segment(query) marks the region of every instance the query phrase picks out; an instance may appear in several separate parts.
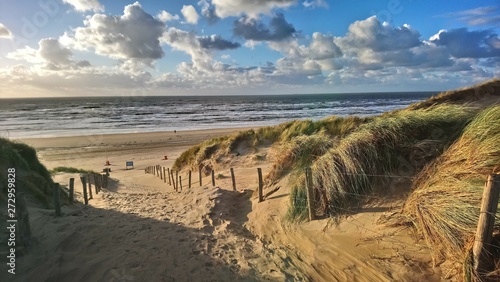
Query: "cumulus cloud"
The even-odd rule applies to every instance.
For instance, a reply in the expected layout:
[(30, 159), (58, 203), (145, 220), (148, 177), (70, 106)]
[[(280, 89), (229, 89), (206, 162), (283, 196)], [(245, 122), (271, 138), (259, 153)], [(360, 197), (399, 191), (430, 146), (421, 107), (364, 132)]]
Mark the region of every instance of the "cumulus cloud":
[(303, 2), (302, 5), (307, 8), (327, 8), (329, 7), (327, 2), (324, 0), (313, 0), (307, 1), (307, 0)]
[(195, 8), (191, 5), (184, 5), (181, 11), (182, 14), (186, 20), (187, 23), (193, 24), (197, 24), (198, 20), (199, 20), (199, 16)]
[(89, 61), (75, 61), (71, 59), (73, 55), (70, 49), (63, 46), (57, 39), (51, 38), (46, 38), (39, 41), (39, 48), (35, 49), (28, 47), (20, 49), (8, 54), (7, 57), (12, 59), (21, 60), (36, 64), (42, 64), (43, 68), (53, 70), (68, 69), (72, 69), (90, 66)]
[(143, 10), (140, 4), (137, 2), (131, 5), (125, 6), (123, 15), (119, 16), (99, 14), (95, 14), (84, 21), (85, 27), (79, 27), (74, 30), (74, 36), (65, 35), (64, 42), (72, 47), (83, 50), (94, 49), (97, 54), (131, 62), (140, 65), (151, 65), (152, 62), (162, 57), (164, 53), (160, 45), (159, 39), (165, 30), (165, 26), (163, 22), (155, 18)]
[(292, 24), (288, 23), (285, 19), (283, 14), (278, 13), (272, 17), (269, 23), (269, 28), (263, 23), (260, 20), (244, 17), (238, 20), (234, 21), (233, 26), (233, 31), (234, 35), (241, 37), (247, 40), (260, 41), (278, 41), (286, 39), (293, 36), (296, 32), (296, 31)]
[(198, 2), (198, 6), (200, 7), (202, 16), (205, 17), (205, 18), (210, 25), (212, 25), (216, 23), (220, 18), (217, 15), (215, 11), (215, 6), (210, 5), (210, 3), (206, 0), (202, 0)]
[(12, 34), (10, 30), (4, 25), (1, 22), (0, 25), (0, 38), (12, 38)]
[(63, 2), (72, 6), (77, 11), (82, 12), (91, 11), (96, 12), (100, 12), (104, 11), (104, 6), (100, 4), (98, 0), (62, 0)]
[(362, 49), (369, 49), (378, 52), (405, 49), (417, 46), (421, 43), (420, 38), (420, 33), (407, 24), (400, 27), (393, 27), (389, 24), (385, 22), (381, 23), (375, 15), (365, 20), (355, 22), (349, 26), (347, 35), (336, 42), (341, 46), (345, 46), (344, 50), (349, 48)]
[(259, 14), (270, 14), (273, 9), (278, 8), (286, 8), (296, 4), (296, 0), (212, 0), (212, 3), (215, 7), (215, 12), (218, 17), (223, 18), (234, 16), (238, 16), (245, 15), (251, 18), (257, 18)]
[(179, 15), (175, 14), (176, 15), (173, 15), (166, 11), (162, 10), (157, 16), (157, 18), (163, 22), (173, 21), (176, 20), (180, 20)]
[(429, 40), (439, 46), (445, 46), (454, 57), (461, 58), (479, 58), (496, 57), (500, 56), (500, 40), (499, 35), (490, 30), (486, 30), (470, 31), (466, 28), (460, 28), (447, 31), (448, 30), (442, 30), (437, 34), (431, 37)]

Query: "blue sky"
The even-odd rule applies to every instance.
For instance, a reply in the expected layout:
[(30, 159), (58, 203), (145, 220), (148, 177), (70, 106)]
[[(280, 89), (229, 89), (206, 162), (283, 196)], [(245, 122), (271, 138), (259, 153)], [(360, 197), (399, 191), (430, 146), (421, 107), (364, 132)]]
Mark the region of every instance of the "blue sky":
[(500, 6), (496, 0), (482, 1), (464, 1), (364, 0), (360, 1), (286, 0), (119, 1), (112, 0), (10, 0), (0, 2), (0, 97), (86, 96), (107, 95), (178, 95), (322, 93), (443, 90), (465, 86), (500, 76)]

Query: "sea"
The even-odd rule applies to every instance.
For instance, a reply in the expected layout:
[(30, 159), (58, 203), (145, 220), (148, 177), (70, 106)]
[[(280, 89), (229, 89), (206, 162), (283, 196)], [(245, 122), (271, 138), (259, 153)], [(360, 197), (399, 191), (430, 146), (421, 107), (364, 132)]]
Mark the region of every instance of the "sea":
[(164, 96), (88, 97), (0, 99), (0, 137), (17, 139), (18, 138), (51, 137), (100, 134), (133, 133), (160, 131), (174, 131), (220, 128), (233, 128), (274, 125), (293, 120), (317, 120), (333, 115), (345, 117), (350, 115), (363, 116), (377, 115), (389, 111), (404, 108), (411, 104), (428, 98), (438, 92), (392, 92), (387, 93), (323, 94), (232, 96)]

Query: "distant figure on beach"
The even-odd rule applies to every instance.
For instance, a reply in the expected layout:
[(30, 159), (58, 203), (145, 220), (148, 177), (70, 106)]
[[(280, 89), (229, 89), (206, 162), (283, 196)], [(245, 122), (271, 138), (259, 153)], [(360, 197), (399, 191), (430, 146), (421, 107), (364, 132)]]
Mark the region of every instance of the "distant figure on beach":
[(174, 134), (176, 134), (176, 130), (174, 130)]

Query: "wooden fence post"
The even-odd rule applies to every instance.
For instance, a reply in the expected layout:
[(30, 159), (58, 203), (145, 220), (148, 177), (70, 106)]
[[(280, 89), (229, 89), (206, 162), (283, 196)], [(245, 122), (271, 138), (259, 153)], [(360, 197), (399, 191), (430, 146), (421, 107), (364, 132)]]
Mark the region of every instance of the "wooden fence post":
[(199, 182), (201, 188), (202, 185), (202, 175), (201, 166), (199, 169)]
[(69, 181), (69, 201), (72, 205), (74, 201), (74, 178), (70, 178)]
[(179, 186), (180, 184), (179, 188), (180, 188), (179, 192), (183, 191), (182, 190), (182, 176), (179, 176)]
[(175, 190), (175, 183), (174, 174), (173, 170), (170, 170), (170, 174), (172, 179), (172, 187), (173, 185)]
[(103, 188), (107, 188), (108, 184), (108, 176), (105, 174), (106, 175), (102, 175), (103, 179)]
[(178, 180), (179, 180), (178, 171), (176, 171), (176, 174), (175, 187), (176, 192), (178, 189), (178, 183), (179, 185)]
[(167, 168), (167, 172), (168, 176), (169, 185), (172, 185), (171, 179), (171, 175), (170, 168)]
[(236, 185), (235, 180), (234, 169), (232, 168), (230, 168), (231, 177), (232, 181), (232, 186), (234, 191), (236, 191)]
[(190, 190), (191, 186), (191, 178), (192, 174), (191, 173), (191, 169), (188, 174), (188, 187)]
[(88, 205), (88, 201), (87, 188), (86, 179), (85, 175), (81, 174), (83, 175), (80, 175), (80, 177), (83, 187), (84, 203), (86, 205)]
[(314, 199), (314, 194), (312, 178), (312, 171), (310, 167), (309, 167), (307, 168), (306, 169), (306, 182), (307, 196), (308, 204), (309, 220), (311, 221), (315, 219)]
[(257, 168), (258, 174), (259, 185), (258, 190), (258, 202), (262, 202), (263, 200), (263, 185), (262, 174), (262, 170), (261, 168)]
[(211, 172), (212, 184), (212, 186), (215, 186), (215, 172), (213, 169)]
[(61, 211), (60, 196), (60, 188), (59, 183), (54, 183), (53, 192), (53, 197), (55, 212), (56, 216), (60, 216), (62, 215)]
[(165, 184), (166, 182), (166, 169), (167, 168), (163, 167), (163, 178)]
[(31, 239), (32, 239), (29, 219), (29, 215), (28, 210), (26, 205), (24, 193), (20, 192), (17, 196), (16, 201), (16, 205), (17, 211), (16, 215), (18, 223), (21, 244), (27, 247), (31, 245)]
[(91, 182), (91, 175), (89, 174), (87, 175), (88, 179), (88, 188), (89, 196), (89, 200), (93, 199), (92, 189)]
[(498, 204), (498, 200), (500, 189), (500, 174), (490, 174), (485, 185), (483, 193), (481, 206), (478, 223), (473, 249), (474, 269), (475, 273), (479, 276), (482, 277), (485, 272), (487, 272), (491, 261), (489, 258), (489, 248), (492, 238), (493, 227)]

